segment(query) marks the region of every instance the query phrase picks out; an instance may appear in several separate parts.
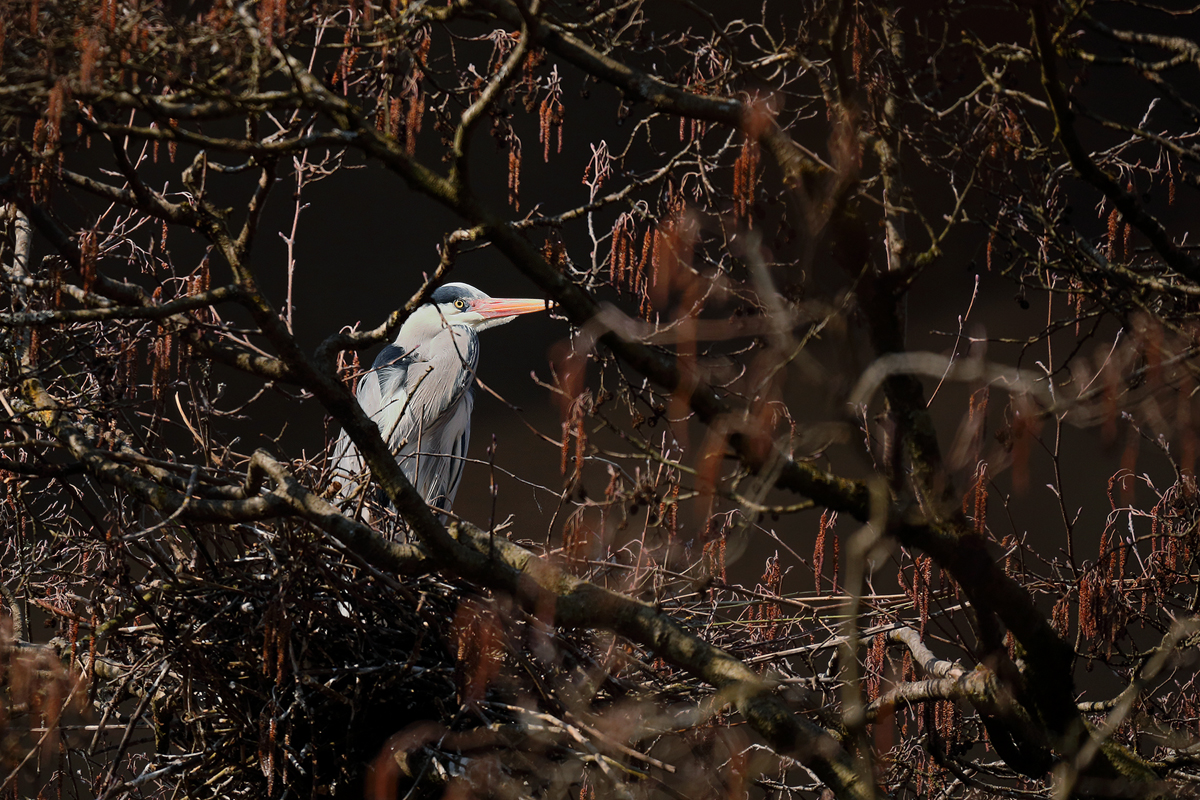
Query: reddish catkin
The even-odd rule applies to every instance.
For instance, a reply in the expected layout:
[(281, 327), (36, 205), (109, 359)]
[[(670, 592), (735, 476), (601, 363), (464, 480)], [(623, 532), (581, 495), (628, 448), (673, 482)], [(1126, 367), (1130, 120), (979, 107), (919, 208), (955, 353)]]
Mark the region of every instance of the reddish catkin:
[(80, 237), (80, 268), (83, 286), (83, 290), (88, 293), (93, 292), (97, 279), (98, 246), (96, 233), (92, 231), (86, 231)]
[(819, 594), (821, 590), (821, 583), (825, 551), (825, 537), (830, 524), (830, 512), (827, 508), (821, 516), (812, 558), (815, 591)]
[(832, 573), (831, 579), (832, 581), (832, 591), (835, 595), (839, 591), (838, 582), (840, 548), (839, 537), (833, 536), (833, 550)]
[(629, 250), (629, 269), (632, 274), (631, 291), (639, 299), (644, 307), (648, 302), (648, 296), (649, 282), (645, 273), (641, 271), (636, 244), (636, 237), (637, 231), (631, 217), (630, 227)]
[[(716, 538), (705, 542), (702, 551), (708, 564), (709, 574), (715, 576), (722, 582), (726, 582), (726, 531), (723, 525)], [(711, 518), (708, 524), (706, 532), (706, 539), (711, 530), (715, 518)]]
[[(666, 241), (670, 238), (669, 231), (672, 224), (671, 220), (664, 219), (654, 228), (651, 254), (651, 285), (655, 287), (659, 286), (659, 273), (665, 258), (664, 250), (667, 246)], [(664, 290), (669, 290), (669, 276), (664, 275), (662, 281)]]
[(560, 474), (566, 476), (569, 456), (571, 451), (570, 448), (570, 434), (572, 427), (572, 421), (566, 418), (562, 423), (561, 454)]
[(949, 711), (947, 707), (949, 702), (942, 700), (937, 700), (933, 706), (933, 727), (944, 741), (947, 739)]
[(545, 97), (539, 107), (539, 142), (543, 143), (543, 152), (544, 162), (548, 163), (550, 136), (549, 108), (550, 98)]
[(986, 267), (988, 272), (992, 271), (993, 256), (995, 240), (996, 235), (994, 230), (989, 235), (986, 247)]
[[(1110, 510), (1115, 511), (1117, 507), (1113, 492), (1113, 488), (1118, 479), (1123, 475), (1121, 470), (1109, 477), (1107, 484), (1107, 495), (1110, 505)], [(1155, 530), (1157, 525), (1157, 514), (1152, 511), (1152, 535)], [(1156, 505), (1155, 510), (1158, 510)]]
[(867, 698), (869, 702), (877, 699), (880, 693), (886, 653), (886, 635), (880, 631), (874, 638), (867, 657), (866, 670)]
[[(80, 56), (79, 79), (82, 88), (91, 88), (97, 76), (96, 67), (99, 61), (100, 51), (100, 43), (98, 35), (94, 28), (88, 28), (80, 47)], [(2, 51), (2, 41), (0, 41), (0, 51)], [(4, 36), (0, 32), (0, 37)]]
[(353, 25), (347, 25), (344, 34), (341, 53), (336, 66), (330, 80), (330, 85), (336, 87), (339, 82), (343, 82), (345, 75), (349, 68), (349, 58), (351, 51), (350, 44), (352, 39)]
[(1122, 536), (1118, 548), (1118, 556), (1116, 568), (1116, 573), (1119, 580), (1124, 581), (1127, 563), (1127, 558), (1129, 549), (1126, 542)]
[(521, 158), (521, 143), (515, 132), (510, 130), (507, 137), (508, 149), (508, 202), (515, 210), (520, 211), (519, 199)]
[(861, 71), (865, 46), (863, 30), (863, 22), (860, 16), (856, 15), (853, 21), (854, 27), (852, 41), (852, 69), (856, 83), (861, 80)]
[(402, 106), (402, 99), (397, 97), (389, 99), (388, 110), (388, 117), (386, 125), (386, 131), (389, 136), (396, 136), (400, 128), (400, 121)]
[[(778, 553), (767, 559), (761, 581), (765, 593), (773, 597), (780, 596), (783, 572), (780, 567)], [(772, 602), (761, 603), (759, 617), (767, 622), (763, 629), (763, 638), (770, 641), (777, 637), (778, 630), (778, 620), (781, 615), (779, 604)]]
[(271, 46), (274, 40), (275, 22), (274, 17), (277, 12), (277, 8), (279, 0), (259, 0), (257, 7), (258, 27), (261, 35), (267, 47)]
[(1062, 596), (1054, 605), (1052, 613), (1052, 625), (1057, 633), (1062, 637), (1066, 638), (1069, 634), (1069, 600), (1070, 598), (1069, 593)]
[(539, 140), (543, 145), (543, 152), (544, 162), (548, 163), (553, 135), (557, 127), (557, 152), (561, 153), (562, 145), (562, 123), (565, 115), (558, 91), (554, 89), (541, 103), (539, 109)]
[(154, 341), (154, 345), (148, 352), (147, 356), (151, 370), (151, 385), (153, 398), (157, 401), (162, 400), (162, 394), (168, 379), (168, 373), (170, 362), (170, 353), (171, 339), (170, 334), (165, 333)]
[(1109, 583), (1114, 586), (1119, 586), (1124, 579), (1125, 553), (1125, 542), (1121, 536), (1114, 534), (1109, 541), (1110, 551), (1108, 556), (1106, 573)]
[(51, 262), (49, 270), (49, 279), (54, 292), (52, 304), (54, 309), (61, 308), (64, 285), (62, 274), (62, 263), (56, 260)]
[(678, 501), (680, 488), (678, 484), (673, 484), (667, 496), (671, 500), (668, 502), (664, 499), (665, 512), (660, 512), (663, 519), (663, 523), (668, 532), (669, 540), (672, 541), (676, 538), (678, 524), (677, 520), (679, 503)]
[(1178, 571), (1180, 566), (1180, 554), (1182, 538), (1177, 535), (1168, 538), (1166, 542), (1164, 565), (1168, 573), (1174, 573)]
[(734, 195), (735, 211), (738, 217), (746, 220), (748, 226), (752, 227), (753, 221), (750, 213), (754, 202), (757, 185), (757, 179), (759, 156), (759, 146), (757, 140), (748, 135), (734, 166)]
[(278, 718), (271, 711), (271, 707), (267, 706), (262, 713), (271, 715), (267, 726), (268, 734), (265, 747), (260, 738), (259, 753), (259, 759), (268, 782), (267, 784), (268, 796), (273, 794), (276, 770), (274, 761), (276, 745)]
[(34, 124), (32, 139), (34, 150), (39, 152), (44, 148), (46, 140), (46, 120), (40, 117)]
[(655, 233), (655, 226), (651, 225), (644, 233), (640, 258), (636, 268), (643, 281), (643, 295), (649, 288), (648, 284), (653, 285), (653, 275), (652, 264)]
[(171, 358), (174, 336), (167, 332), (160, 340), (158, 366), (163, 379), (164, 387), (170, 376)]
[(977, 465), (967, 490), (963, 497), (962, 508), (963, 514), (971, 517), (975, 532), (982, 535), (986, 527), (986, 504), (987, 500), (986, 483), (986, 476), (987, 466), (985, 461), (979, 461)]
[(987, 462), (980, 462), (977, 471), (975, 486), (975, 500), (973, 521), (976, 533), (982, 536), (986, 530), (987, 486), (987, 479), (988, 467)]
[(127, 390), (127, 396), (132, 396), (136, 387), (135, 384), (137, 376), (137, 356), (138, 348), (136, 339), (130, 338), (128, 342), (124, 345), (123, 354), (123, 363), (124, 385)]
[(385, 134), (390, 134), (389, 127), (389, 120), (390, 102), (388, 92), (385, 90), (380, 92), (376, 104), (376, 108), (374, 118), (374, 125), (377, 130)]
[(291, 621), (285, 609), (281, 609), (279, 624), (276, 630), (275, 653), (275, 680), (277, 688), (282, 688), (287, 670), (288, 656)]
[(360, 52), (360, 48), (356, 45), (348, 50), (345, 55), (345, 68), (342, 75), (342, 91), (344, 95), (349, 95), (349, 86), (351, 74)]
[(1078, 587), (1078, 620), (1080, 637), (1085, 640), (1090, 640), (1095, 637), (1098, 627), (1095, 613), (1094, 582), (1093, 578), (1094, 572), (1089, 571), (1080, 579)]
[(916, 604), (919, 615), (919, 636), (923, 640), (925, 636), (925, 630), (929, 617), (930, 595), (931, 597), (930, 582), (932, 571), (932, 559), (926, 556), (916, 558), (914, 574), (914, 590), (916, 597)]
[(406, 117), (406, 136), (405, 145), (406, 153), (411, 156), (416, 152), (417, 137), (421, 130), (425, 105), (424, 95), (420, 93), (419, 88), (414, 88), (413, 93), (408, 100), (408, 111)]
[[(1127, 222), (1123, 225), (1122, 234), (1122, 251), (1125, 258), (1128, 259), (1132, 252), (1130, 246), (1130, 241), (1132, 230), (1131, 226)], [(1134, 193), (1134, 187), (1131, 181), (1126, 184), (1126, 192), (1130, 194)]]
[(578, 410), (575, 422), (575, 434), (576, 438), (573, 483), (577, 486), (582, 478), (582, 472), (586, 456), (587, 438), (582, 402), (577, 405)]
[(718, 573), (720, 579), (723, 583), (727, 581), (726, 566), (726, 547), (727, 541), (726, 530), (723, 525), (716, 543), (717, 548), (719, 572)]
[(636, 232), (632, 217), (626, 215), (620, 234), (620, 254), (622, 265), (622, 270), (625, 274), (626, 282), (626, 288), (632, 293), (636, 293), (637, 285), (637, 273), (634, 267), (633, 250), (634, 242), (633, 237)]
[(621, 214), (615, 221), (610, 236), (610, 253), (609, 258), (610, 284), (619, 290), (624, 278), (623, 271), (622, 251), (623, 231), (625, 215)]
[(61, 136), (61, 123), (65, 104), (67, 100), (67, 92), (65, 79), (59, 79), (50, 90), (47, 100), (47, 133), (45, 149), (50, 151), (56, 148)]
[(1107, 221), (1107, 228), (1108, 254), (1109, 258), (1113, 260), (1117, 259), (1122, 255), (1118, 250), (1119, 235), (1121, 221), (1119, 211), (1114, 207), (1109, 214)]

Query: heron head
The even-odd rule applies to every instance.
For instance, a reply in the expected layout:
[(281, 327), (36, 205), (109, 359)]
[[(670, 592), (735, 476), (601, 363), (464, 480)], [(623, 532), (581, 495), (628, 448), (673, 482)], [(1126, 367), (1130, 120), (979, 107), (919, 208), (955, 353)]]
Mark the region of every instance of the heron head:
[(540, 299), (494, 298), (467, 284), (461, 283), (448, 283), (434, 291), (430, 300), (446, 323), (453, 325), (464, 325), (479, 331), (505, 324), (520, 315), (549, 309), (554, 304)]

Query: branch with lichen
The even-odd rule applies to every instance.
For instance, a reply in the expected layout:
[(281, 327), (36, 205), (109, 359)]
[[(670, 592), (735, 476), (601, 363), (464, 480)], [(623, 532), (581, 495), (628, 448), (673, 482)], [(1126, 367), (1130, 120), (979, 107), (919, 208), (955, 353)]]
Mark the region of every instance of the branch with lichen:
[[(469, 559), (451, 560), (433, 559), (436, 564), (482, 585), (514, 596), (529, 612), (541, 614), (552, 608), (554, 624), (563, 628), (601, 629), (619, 634), (715, 686), (723, 699), (735, 706), (776, 751), (808, 765), (840, 798), (871, 797), (873, 792), (856, 773), (850, 757), (827, 731), (793, 712), (775, 693), (774, 684), (719, 648), (710, 645), (667, 614), (650, 605), (576, 577), (503, 537), (495, 536), (467, 522), (453, 523), (446, 534), (471, 555)], [(378, 535), (365, 526), (350, 521), (318, 497), (305, 490), (284, 467), (260, 449), (252, 461), (252, 474), (260, 470), (275, 483), (272, 493), (380, 569), (406, 571), (422, 563), (409, 553), (386, 547)]]

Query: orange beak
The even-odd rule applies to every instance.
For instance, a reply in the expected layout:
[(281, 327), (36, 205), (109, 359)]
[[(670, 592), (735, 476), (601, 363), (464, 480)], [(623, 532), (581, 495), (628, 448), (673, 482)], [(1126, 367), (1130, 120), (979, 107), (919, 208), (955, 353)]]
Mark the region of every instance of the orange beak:
[(501, 318), (548, 310), (554, 306), (552, 302), (538, 299), (490, 298), (471, 300), (471, 309), (486, 319)]

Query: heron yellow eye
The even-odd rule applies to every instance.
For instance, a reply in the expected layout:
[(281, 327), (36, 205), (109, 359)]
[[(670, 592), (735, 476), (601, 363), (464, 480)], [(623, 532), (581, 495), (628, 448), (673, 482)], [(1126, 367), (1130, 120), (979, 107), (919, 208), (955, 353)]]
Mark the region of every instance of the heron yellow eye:
[(458, 299), (454, 301), (454, 306), (459, 310), (463, 310), (467, 308), (467, 302), (462, 299)]

